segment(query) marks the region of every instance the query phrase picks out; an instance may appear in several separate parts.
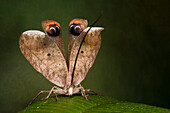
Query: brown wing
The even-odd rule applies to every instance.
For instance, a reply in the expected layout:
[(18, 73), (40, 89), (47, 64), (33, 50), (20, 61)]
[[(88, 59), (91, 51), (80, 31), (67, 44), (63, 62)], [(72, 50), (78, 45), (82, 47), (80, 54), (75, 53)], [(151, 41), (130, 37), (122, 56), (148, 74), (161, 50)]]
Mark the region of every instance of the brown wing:
[[(92, 27), (90, 31), (89, 31), (81, 48), (80, 51), (77, 61), (77, 62), (74, 74), (73, 83), (76, 86), (80, 84), (82, 80), (84, 80), (89, 69), (90, 69), (94, 62), (98, 52), (100, 48), (101, 40), (101, 31), (105, 29), (104, 28), (98, 27)], [(75, 41), (72, 48), (70, 55), (70, 63), (69, 68), (70, 66), (69, 72), (69, 76), (71, 76), (73, 71), (74, 64), (78, 49), (83, 38), (85, 34), (89, 28), (89, 27), (85, 29)]]
[[(42, 26), (44, 30), (48, 36), (48, 37), (53, 38), (55, 38), (57, 45), (65, 58), (64, 46), (62, 36), (61, 27), (59, 23), (55, 21), (51, 20), (44, 20), (46, 21), (42, 21)], [(54, 25), (58, 26), (59, 30), (58, 28), (59, 32), (59, 35), (56, 34), (56, 35), (49, 35), (49, 33), (54, 34), (55, 34), (55, 33), (49, 30), (50, 28), (50, 26), (54, 26)]]
[[(68, 69), (69, 67), (69, 62), (71, 50), (74, 42), (80, 34), (86, 27), (87, 29), (88, 21), (84, 19), (72, 19), (74, 20), (70, 21), (69, 26), (69, 33), (68, 46), (67, 55), (67, 59)], [(79, 27), (81, 29), (75, 29)]]
[(20, 40), (19, 42), (21, 51), (26, 58), (30, 63), (37, 71), (41, 73), (51, 82), (63, 88), (66, 82), (66, 77), (68, 73), (68, 72), (65, 59), (63, 54), (62, 53), (62, 52), (58, 46), (55, 38), (51, 38), (49, 37), (44, 33), (40, 31), (34, 30), (30, 30), (25, 32), (20, 36)]

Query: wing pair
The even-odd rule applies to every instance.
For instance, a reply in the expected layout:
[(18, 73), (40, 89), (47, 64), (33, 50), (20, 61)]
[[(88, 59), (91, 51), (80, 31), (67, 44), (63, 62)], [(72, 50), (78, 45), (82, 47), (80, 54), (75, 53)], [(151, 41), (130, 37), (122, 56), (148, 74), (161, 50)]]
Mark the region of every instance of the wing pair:
[[(67, 62), (65, 59), (64, 47), (63, 42), (60, 24), (58, 22), (50, 20), (43, 21), (42, 24), (45, 33), (37, 30), (29, 30), (22, 33), (20, 37), (20, 48), (22, 52), (26, 58), (34, 68), (44, 76), (51, 82), (61, 87), (68, 87), (72, 84), (71, 82), (73, 70), (74, 65), (76, 56), (81, 42), (86, 33), (89, 28), (87, 28), (87, 24), (88, 24), (87, 20), (81, 19), (73, 19), (69, 24), (69, 38), (68, 43)], [(80, 84), (81, 82), (85, 78), (88, 71), (91, 67), (93, 64), (100, 47), (101, 41), (101, 31), (105, 28), (97, 27), (92, 27), (92, 28), (88, 33), (84, 41), (79, 54), (74, 74), (73, 83), (76, 86)]]

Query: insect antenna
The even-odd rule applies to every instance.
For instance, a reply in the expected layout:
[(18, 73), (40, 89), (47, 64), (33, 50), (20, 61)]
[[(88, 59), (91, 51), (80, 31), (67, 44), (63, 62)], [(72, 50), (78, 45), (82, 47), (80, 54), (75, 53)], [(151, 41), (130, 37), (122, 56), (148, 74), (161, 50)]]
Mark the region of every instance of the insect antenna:
[(88, 33), (91, 29), (99, 20), (102, 16), (104, 14), (101, 13), (99, 17), (95, 20), (86, 33), (83, 38), (81, 42), (76, 56), (74, 65), (73, 70), (72, 76), (71, 83), (73, 86), (73, 81), (75, 69), (78, 57), (80, 50), (84, 41), (86, 36), (87, 36)]

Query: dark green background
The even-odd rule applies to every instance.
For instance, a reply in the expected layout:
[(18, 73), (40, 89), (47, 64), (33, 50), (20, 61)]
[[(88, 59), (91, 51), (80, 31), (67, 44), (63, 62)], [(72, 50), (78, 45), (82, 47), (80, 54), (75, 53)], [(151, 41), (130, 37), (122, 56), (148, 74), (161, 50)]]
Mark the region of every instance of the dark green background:
[(42, 20), (50, 19), (58, 21), (62, 27), (62, 31), (65, 48), (67, 48), (68, 32), (68, 25), (69, 21), (75, 18), (84, 18), (88, 19), (90, 25), (98, 17), (101, 11), (103, 11), (103, 16), (95, 26), (101, 26), (106, 29), (102, 32), (102, 42), (100, 51), (94, 64), (87, 75), (86, 79), (81, 84), (86, 88), (90, 88), (104, 95), (116, 98), (116, 99), (134, 102), (138, 102), (158, 106), (170, 108), (170, 65), (170, 4), (169, 0), (92, 0), (76, 0), (72, 1), (60, 0), (61, 1), (55, 0), (42, 1), (32, 0), (27, 1), (22, 0), (18, 1), (14, 0), (5, 0), (0, 2), (0, 112), (16, 112), (25, 108), (31, 99), (41, 90), (49, 90), (53, 85), (34, 69), (24, 57), (21, 53), (19, 47), (19, 36), (24, 30), (35, 29), (42, 30), (41, 23)]

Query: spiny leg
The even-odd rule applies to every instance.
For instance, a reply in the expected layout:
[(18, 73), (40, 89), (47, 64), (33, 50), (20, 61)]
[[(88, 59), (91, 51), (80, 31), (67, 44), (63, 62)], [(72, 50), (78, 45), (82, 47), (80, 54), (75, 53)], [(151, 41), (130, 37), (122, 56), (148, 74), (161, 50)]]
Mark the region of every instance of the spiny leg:
[(56, 98), (56, 102), (58, 99), (58, 98), (56, 93), (53, 89), (53, 92)]
[(80, 84), (80, 86), (81, 91), (83, 98), (84, 96), (86, 100), (90, 101), (91, 100), (86, 97), (89, 95), (86, 95), (85, 90)]
[(94, 93), (94, 94), (98, 95), (98, 93), (97, 93), (93, 90), (89, 89), (85, 89), (85, 91)]
[(33, 99), (28, 105), (28, 106), (32, 104), (38, 96), (42, 93), (49, 93), (51, 91), (40, 91)]
[(57, 98), (56, 92), (55, 94), (54, 91), (52, 90), (57, 89), (62, 89), (56, 86), (53, 86), (50, 91), (48, 95), (47, 96), (47, 97), (41, 99), (41, 100), (48, 99), (52, 92), (54, 93), (56, 97)]

